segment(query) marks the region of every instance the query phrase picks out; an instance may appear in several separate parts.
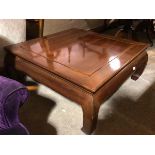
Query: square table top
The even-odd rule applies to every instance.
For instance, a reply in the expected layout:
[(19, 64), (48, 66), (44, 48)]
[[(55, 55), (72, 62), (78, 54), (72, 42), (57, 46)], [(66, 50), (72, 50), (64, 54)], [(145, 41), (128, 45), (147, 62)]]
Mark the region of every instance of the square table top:
[(147, 44), (143, 43), (136, 42), (123, 39), (118, 39), (114, 37), (98, 34), (94, 32), (78, 29), (65, 30), (65, 31), (39, 38), (17, 44), (13, 45), (7, 47), (7, 49), (17, 56), (27, 61), (61, 77), (91, 92), (95, 92), (122, 69), (125, 67), (146, 49), (148, 46)]

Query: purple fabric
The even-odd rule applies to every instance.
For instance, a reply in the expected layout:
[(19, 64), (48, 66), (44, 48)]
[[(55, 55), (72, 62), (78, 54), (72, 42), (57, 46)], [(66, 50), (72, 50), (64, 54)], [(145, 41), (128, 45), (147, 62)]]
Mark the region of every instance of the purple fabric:
[(18, 112), (19, 108), (26, 100), (28, 96), (28, 92), (26, 88), (20, 83), (14, 80), (10, 79), (0, 76), (0, 134), (28, 134), (28, 132), (26, 128), (21, 124), (18, 116)]

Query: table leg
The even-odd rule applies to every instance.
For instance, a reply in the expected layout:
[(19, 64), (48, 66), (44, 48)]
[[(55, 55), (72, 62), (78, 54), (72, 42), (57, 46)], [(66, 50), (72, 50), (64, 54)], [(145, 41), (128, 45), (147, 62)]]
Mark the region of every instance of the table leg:
[(140, 64), (141, 65), (137, 67), (136, 71), (132, 74), (131, 78), (132, 80), (136, 80), (140, 77), (144, 70), (146, 66), (148, 59), (148, 55), (147, 55), (145, 60)]
[(25, 82), (25, 76), (26, 78), (25, 74), (15, 69), (15, 56), (11, 53), (7, 51), (6, 50), (6, 54), (4, 60), (4, 76), (5, 76), (12, 79), (16, 80), (24, 84)]
[(83, 115), (83, 126), (81, 130), (85, 133), (87, 134), (91, 134), (95, 129), (97, 124), (98, 117), (98, 113), (99, 111), (100, 105), (96, 104), (92, 101), (93, 102), (84, 103), (86, 104), (82, 105)]

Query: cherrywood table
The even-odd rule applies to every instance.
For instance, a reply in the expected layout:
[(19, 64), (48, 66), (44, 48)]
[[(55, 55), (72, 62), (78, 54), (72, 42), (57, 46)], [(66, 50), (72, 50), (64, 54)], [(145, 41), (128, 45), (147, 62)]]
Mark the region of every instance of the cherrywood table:
[[(113, 37), (101, 35), (93, 32), (79, 29), (71, 29), (65, 31), (28, 41), (6, 47), (8, 55), (12, 55), (15, 61), (6, 61), (5, 65), (7, 70), (13, 65), (15, 69), (25, 73), (37, 81), (49, 87), (57, 92), (81, 105), (83, 112), (83, 125), (82, 129), (85, 133), (90, 134), (95, 130), (97, 123), (99, 109), (101, 104), (117, 90), (126, 79), (131, 76), (132, 80), (137, 80), (142, 73), (146, 65), (148, 58), (147, 54), (145, 50), (148, 46), (147, 44), (126, 40), (118, 39)], [(11, 66), (10, 62), (13, 62)]]

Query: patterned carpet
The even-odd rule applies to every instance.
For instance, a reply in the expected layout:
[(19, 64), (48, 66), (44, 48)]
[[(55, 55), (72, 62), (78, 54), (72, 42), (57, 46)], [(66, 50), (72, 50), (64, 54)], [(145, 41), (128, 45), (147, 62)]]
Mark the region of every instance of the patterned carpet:
[[(93, 134), (109, 135), (120, 135), (125, 134), (129, 135), (134, 134), (155, 134), (155, 120), (154, 122), (155, 114), (155, 46), (147, 50), (149, 56), (149, 60), (145, 70), (139, 80), (134, 81), (129, 78), (112, 97), (103, 104), (100, 109), (99, 114), (98, 124), (97, 128)], [(32, 92), (27, 103), (21, 108), (20, 113), (20, 117), (23, 123), (29, 130), (31, 134), (54, 134), (61, 135), (84, 134), (80, 129), (82, 126), (82, 111), (80, 106), (73, 102), (67, 99), (48, 88), (40, 84), (37, 92)]]

